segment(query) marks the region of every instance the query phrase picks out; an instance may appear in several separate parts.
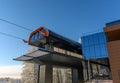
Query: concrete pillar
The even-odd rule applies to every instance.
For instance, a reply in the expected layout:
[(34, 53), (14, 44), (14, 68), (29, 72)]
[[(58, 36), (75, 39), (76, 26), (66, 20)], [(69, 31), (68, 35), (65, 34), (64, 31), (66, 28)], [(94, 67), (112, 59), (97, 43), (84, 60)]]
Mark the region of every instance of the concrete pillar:
[(84, 83), (84, 79), (83, 72), (83, 67), (79, 68), (78, 69), (78, 83)]
[(52, 83), (53, 73), (53, 66), (51, 65), (46, 65), (45, 76), (45, 83)]
[(37, 79), (36, 83), (40, 83), (40, 64), (37, 64)]
[(78, 83), (78, 70), (74, 68), (72, 70), (72, 83)]
[(43, 65), (41, 66), (40, 67), (40, 83), (52, 83), (53, 73), (53, 66), (51, 65)]

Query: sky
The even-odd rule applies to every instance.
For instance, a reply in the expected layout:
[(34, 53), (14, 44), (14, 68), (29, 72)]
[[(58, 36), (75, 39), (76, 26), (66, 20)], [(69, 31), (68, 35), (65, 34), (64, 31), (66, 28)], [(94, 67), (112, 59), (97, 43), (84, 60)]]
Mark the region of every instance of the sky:
[[(119, 20), (120, 18), (120, 10), (119, 12), (120, 4), (119, 6), (120, 0), (0, 0), (0, 19), (8, 20), (9, 21), (28, 28), (32, 30), (34, 30), (40, 26), (44, 26), (57, 33), (71, 39), (76, 41), (85, 33), (87, 33), (100, 30), (104, 28), (102, 27), (105, 27), (105, 23), (107, 23), (115, 20)], [(2, 35), (0, 35), (0, 67), (6, 66), (7, 67), (19, 65), (23, 64), (21, 63), (23, 62), (15, 61), (13, 59), (26, 53), (26, 52), (29, 47), (28, 45), (22, 42), (22, 40), (20, 40)], [(2, 32), (13, 35), (17, 36), (24, 39), (28, 39), (30, 33), (31, 32), (26, 30), (18, 28), (18, 27), (7, 23), (0, 20), (0, 32)]]
[[(9, 66), (0, 66), (0, 78), (10, 77), (11, 78), (21, 78), (20, 73), (21, 75), (22, 69), (23, 66), (19, 65), (11, 65)], [(8, 71), (9, 69), (10, 71)], [(12, 70), (10, 70), (10, 69), (11, 69)]]

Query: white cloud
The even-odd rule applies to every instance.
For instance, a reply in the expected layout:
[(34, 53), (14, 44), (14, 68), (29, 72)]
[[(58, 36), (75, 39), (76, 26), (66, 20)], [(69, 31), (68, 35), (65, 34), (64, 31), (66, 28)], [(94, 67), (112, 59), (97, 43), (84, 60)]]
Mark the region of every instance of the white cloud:
[(21, 75), (22, 69), (23, 66), (19, 65), (12, 65), (10, 66), (0, 66), (0, 78), (6, 77), (15, 78), (21, 78), (20, 73)]

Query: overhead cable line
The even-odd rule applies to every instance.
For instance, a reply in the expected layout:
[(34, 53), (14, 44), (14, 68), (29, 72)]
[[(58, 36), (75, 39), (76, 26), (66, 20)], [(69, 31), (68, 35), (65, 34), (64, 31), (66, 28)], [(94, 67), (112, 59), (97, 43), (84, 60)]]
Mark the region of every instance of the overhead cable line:
[(9, 20), (0, 19), (2, 21), (10, 24), (18, 27), (25, 30), (30, 31), (34, 31), (30, 29), (25, 27), (12, 22), (8, 21)]
[(21, 40), (24, 40), (22, 38), (12, 35), (6, 33), (0, 32), (1, 35), (8, 36), (14, 38)]

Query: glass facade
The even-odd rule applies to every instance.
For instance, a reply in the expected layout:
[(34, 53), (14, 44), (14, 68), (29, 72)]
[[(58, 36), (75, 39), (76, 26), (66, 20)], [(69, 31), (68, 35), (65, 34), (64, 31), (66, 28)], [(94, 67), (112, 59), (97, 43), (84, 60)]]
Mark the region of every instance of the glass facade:
[(88, 59), (92, 59), (103, 58), (108, 57), (107, 49), (106, 44), (106, 40), (105, 33), (104, 32), (100, 32), (95, 34), (84, 36), (80, 39), (82, 39), (82, 49), (84, 57), (84, 58)]

